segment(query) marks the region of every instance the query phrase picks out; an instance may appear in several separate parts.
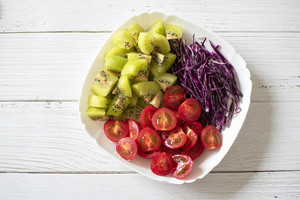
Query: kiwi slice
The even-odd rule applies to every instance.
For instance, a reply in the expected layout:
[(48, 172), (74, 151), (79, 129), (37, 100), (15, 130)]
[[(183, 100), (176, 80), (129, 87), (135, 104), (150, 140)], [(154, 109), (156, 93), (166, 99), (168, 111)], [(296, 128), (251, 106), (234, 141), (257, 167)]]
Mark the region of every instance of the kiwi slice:
[(105, 117), (105, 108), (100, 108), (91, 106), (89, 107), (88, 108), (86, 112), (87, 116), (94, 120), (103, 120), (107, 119)]
[(144, 100), (148, 102), (161, 90), (159, 84), (153, 81), (142, 81), (144, 82), (139, 82), (132, 85), (132, 88), (135, 93), (140, 97), (144, 99)]
[(108, 116), (112, 116), (117, 117), (115, 116), (120, 116), (122, 113), (126, 108), (129, 104), (131, 100), (130, 101), (130, 97), (123, 96), (122, 94), (117, 94), (119, 95), (115, 95), (115, 96), (112, 100), (108, 108), (107, 113)]
[(172, 86), (176, 83), (177, 79), (177, 76), (173, 74), (167, 73), (165, 73), (161, 75), (154, 78), (153, 80), (158, 83), (163, 91), (165, 92), (167, 89), (168, 88)]
[(125, 58), (120, 56), (111, 56), (107, 58), (104, 64), (104, 70), (105, 70), (118, 76), (122, 75), (121, 74), (121, 72), (125, 64), (127, 63), (128, 59)]
[(169, 40), (170, 39), (178, 39), (182, 38), (182, 31), (181, 27), (176, 25), (166, 24), (165, 29), (166, 34), (166, 38)]
[(132, 49), (124, 49), (117, 46), (114, 47), (107, 52), (105, 56), (105, 61), (106, 61), (108, 57), (113, 56), (118, 56), (125, 57), (127, 53), (131, 52), (133, 51), (133, 47)]
[(130, 32), (133, 36), (134, 37), (136, 42), (138, 42), (139, 33), (142, 32), (144, 32), (144, 29), (138, 24), (133, 24), (129, 26), (126, 30)]
[(154, 50), (157, 52), (164, 54), (170, 51), (170, 45), (168, 39), (163, 35), (157, 33), (153, 33), (152, 35), (154, 39), (154, 43), (155, 45)]
[(112, 44), (113, 44), (121, 48), (125, 49), (129, 49), (136, 45), (138, 45), (137, 44), (134, 37), (129, 31), (124, 30), (122, 31), (117, 32), (115, 36), (114, 36), (112, 40)]
[(160, 66), (165, 62), (166, 58), (166, 56), (165, 55), (155, 51), (153, 51), (153, 56), (152, 56), (154, 61)]
[(150, 30), (149, 28), (148, 32), (152, 32), (157, 33), (163, 35), (165, 35), (165, 30), (163, 25), (163, 21), (161, 19), (155, 22), (155, 23), (151, 25)]
[(164, 96), (163, 92), (161, 91), (159, 91), (153, 98), (149, 103), (153, 106), (157, 108), (160, 108), (162, 104)]
[(145, 54), (150, 54), (154, 49), (155, 41), (152, 34), (148, 32), (141, 32), (139, 35), (138, 42), (138, 46), (139, 50)]
[(107, 107), (109, 102), (108, 99), (102, 96), (90, 95), (89, 94), (88, 101), (88, 106), (91, 106), (101, 108), (105, 108)]
[(143, 99), (144, 98), (138, 98), (137, 103), (137, 105), (143, 108), (145, 108), (147, 106), (151, 106), (151, 104)]
[(120, 92), (119, 87), (118, 89), (118, 85), (119, 84), (115, 85), (116, 86), (112, 89), (111, 94), (114, 95), (121, 93)]
[(129, 60), (124, 67), (121, 73), (123, 75), (128, 76), (128, 78), (137, 81), (147, 81), (148, 79), (149, 68), (148, 65), (147, 61), (144, 59), (138, 59), (134, 60)]
[(156, 77), (161, 75), (168, 71), (169, 69), (175, 61), (176, 59), (176, 55), (170, 52), (166, 54), (166, 59), (164, 63), (160, 66), (153, 60), (151, 62), (151, 67), (150, 69), (153, 75)]
[(118, 77), (108, 72), (102, 71), (99, 73), (98, 73), (95, 79), (96, 83), (92, 86), (91, 91), (95, 94), (99, 96), (107, 96), (111, 91), (117, 82), (118, 81)]
[(132, 94), (131, 101), (129, 105), (130, 106), (136, 106), (137, 105), (138, 97), (136, 93), (135, 95), (134, 91)]
[(150, 55), (148, 55), (136, 52), (130, 52), (132, 53), (128, 53), (127, 56), (128, 60), (142, 59), (146, 59), (146, 60), (148, 63), (149, 65), (151, 62), (152, 56)]
[(130, 119), (132, 119), (136, 121), (140, 122), (141, 111), (144, 109), (138, 106), (130, 106), (132, 107), (128, 107), (124, 112), (124, 118), (125, 120)]
[(119, 79), (117, 86), (117, 87), (121, 94), (127, 97), (132, 97), (132, 95), (131, 84), (129, 78), (126, 76), (122, 75)]

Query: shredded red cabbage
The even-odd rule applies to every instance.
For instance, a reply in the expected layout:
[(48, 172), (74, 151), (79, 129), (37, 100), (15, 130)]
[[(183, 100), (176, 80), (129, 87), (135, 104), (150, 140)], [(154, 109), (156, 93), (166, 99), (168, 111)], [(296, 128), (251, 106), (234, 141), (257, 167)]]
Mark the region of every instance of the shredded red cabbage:
[(194, 35), (192, 43), (193, 44), (187, 45), (185, 40), (182, 39), (178, 40), (170, 40), (171, 51), (178, 56), (177, 57), (174, 65), (171, 67), (170, 72), (177, 75), (179, 84), (185, 88), (186, 90), (187, 97), (196, 98), (202, 106), (202, 113), (200, 119), (204, 126), (209, 125), (214, 125), (221, 131), (224, 126), (229, 128), (233, 115), (241, 110), (239, 104), (242, 96), (243, 96), (237, 85), (236, 78), (236, 73), (234, 68), (218, 50), (219, 45), (215, 46), (211, 41), (210, 44), (213, 49), (212, 53), (206, 49), (204, 45), (206, 38), (202, 38), (200, 43), (196, 41)]

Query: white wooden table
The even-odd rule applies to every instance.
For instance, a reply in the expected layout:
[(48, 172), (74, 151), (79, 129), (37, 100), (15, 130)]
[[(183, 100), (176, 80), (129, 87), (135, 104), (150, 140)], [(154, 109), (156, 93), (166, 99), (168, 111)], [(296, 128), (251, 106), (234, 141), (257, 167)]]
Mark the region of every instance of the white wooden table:
[[(142, 0), (134, 2), (126, 0), (122, 1), (105, 0), (101, 1), (75, 1), (1, 0), (0, 7), (0, 199), (128, 199), (300, 199), (300, 0), (258, 0), (250, 1), (218, 0), (196, 1), (168, 1)], [(215, 32), (233, 45), (245, 59), (252, 74), (253, 88), (252, 101), (246, 121), (235, 143), (223, 161), (206, 177), (191, 184), (175, 185), (153, 181), (128, 169), (100, 150), (95, 141), (83, 131), (79, 121), (78, 100), (84, 76), (104, 42), (114, 28), (122, 23), (128, 18), (143, 11), (156, 11), (178, 15), (201, 25)]]

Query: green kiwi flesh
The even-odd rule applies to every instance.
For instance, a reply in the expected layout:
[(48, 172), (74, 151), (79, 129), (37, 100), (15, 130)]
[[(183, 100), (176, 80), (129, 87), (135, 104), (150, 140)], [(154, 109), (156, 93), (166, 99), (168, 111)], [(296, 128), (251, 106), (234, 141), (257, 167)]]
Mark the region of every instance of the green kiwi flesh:
[(105, 117), (105, 108), (101, 108), (95, 107), (90, 106), (90, 108), (89, 106), (86, 112), (87, 116), (94, 120), (106, 120), (104, 119)]
[(149, 68), (148, 65), (147, 61), (144, 59), (138, 59), (134, 60), (129, 60), (124, 67), (121, 73), (121, 75), (127, 76), (130, 79), (137, 81), (147, 81), (148, 79)]
[(119, 95), (115, 95), (110, 104), (107, 111), (107, 115), (110, 116), (120, 116), (122, 113), (126, 108), (129, 104), (131, 100), (130, 101), (130, 97), (123, 96), (122, 94), (117, 94)]
[(102, 96), (90, 95), (89, 94), (88, 101), (88, 106), (91, 106), (101, 108), (105, 108), (107, 107), (109, 102), (108, 99)]
[(150, 54), (154, 49), (155, 42), (152, 34), (148, 32), (142, 32), (139, 34), (138, 43), (138, 47), (141, 52), (145, 54)]
[(143, 109), (144, 108), (142, 108), (138, 106), (130, 106), (132, 107), (128, 107), (124, 112), (124, 118), (125, 120), (130, 119), (132, 119), (138, 122), (140, 122), (140, 116)]
[(126, 30), (130, 32), (133, 36), (134, 37), (136, 42), (138, 42), (139, 33), (142, 32), (144, 32), (144, 29), (138, 24), (133, 24), (129, 26)]
[(158, 65), (159, 66), (160, 66), (165, 62), (166, 58), (166, 56), (165, 55), (155, 51), (153, 51), (153, 56), (152, 54), (153, 59)]
[(164, 96), (163, 92), (161, 91), (159, 91), (153, 98), (149, 103), (153, 106), (157, 108), (160, 108), (161, 107)]
[(181, 27), (176, 25), (166, 24), (165, 28), (166, 36), (167, 39), (178, 39), (182, 38), (182, 31)]
[(154, 43), (155, 45), (154, 50), (160, 53), (164, 54), (170, 51), (170, 45), (168, 39), (163, 35), (157, 33), (153, 33)]
[(105, 56), (105, 59), (104, 60), (106, 61), (108, 57), (113, 56), (118, 56), (125, 57), (127, 53), (129, 53), (133, 51), (133, 47), (132, 49), (124, 49), (117, 46), (115, 46), (107, 52)]
[(167, 73), (165, 73), (161, 75), (154, 78), (153, 80), (158, 83), (163, 91), (165, 92), (167, 89), (168, 88), (174, 85), (175, 85), (175, 84), (177, 80), (177, 76), (173, 74)]
[(117, 32), (115, 36), (114, 36), (112, 40), (112, 44), (113, 44), (119, 47), (124, 49), (128, 49), (132, 48), (132, 47), (137, 45), (137, 44), (134, 37), (129, 31), (125, 30)]
[(157, 33), (165, 36), (165, 31), (163, 23), (163, 22), (161, 19), (155, 22), (155, 23), (151, 25), (150, 30), (149, 28), (148, 32)]
[(91, 91), (95, 94), (99, 96), (107, 96), (111, 91), (117, 82), (118, 81), (118, 77), (108, 72), (108, 73), (104, 71), (100, 71), (102, 72), (98, 73), (95, 79), (96, 82), (92, 87)]
[(152, 59), (151, 63), (151, 67), (150, 69), (153, 75), (156, 77), (161, 75), (168, 71), (175, 61), (176, 59), (176, 55), (172, 53), (171, 54), (170, 52), (166, 54), (166, 59), (164, 63), (160, 66)]
[(128, 60), (142, 59), (146, 59), (146, 60), (148, 63), (149, 65), (151, 62), (152, 56), (150, 55), (144, 54), (137, 52), (130, 52), (132, 53), (128, 53), (127, 56)]
[(142, 81), (144, 82), (139, 82), (132, 85), (132, 89), (138, 96), (142, 98), (146, 101), (149, 102), (161, 89), (159, 85), (159, 84), (154, 81)]
[(137, 105), (138, 97), (136, 93), (135, 95), (134, 91), (132, 94), (131, 101), (129, 105), (130, 106), (136, 106)]
[(117, 88), (123, 96), (130, 97), (132, 97), (132, 93), (131, 84), (129, 78), (126, 76), (122, 75), (119, 79), (117, 86)]
[(111, 56), (107, 58), (104, 64), (104, 70), (116, 75), (119, 76), (121, 75), (121, 72), (126, 63), (127, 63), (128, 59), (125, 58), (120, 56)]

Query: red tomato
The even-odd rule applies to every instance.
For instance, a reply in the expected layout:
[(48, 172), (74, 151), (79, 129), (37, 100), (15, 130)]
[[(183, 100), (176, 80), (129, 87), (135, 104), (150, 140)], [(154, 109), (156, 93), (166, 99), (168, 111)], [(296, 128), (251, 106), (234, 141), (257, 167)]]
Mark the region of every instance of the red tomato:
[(184, 132), (185, 132), (187, 136), (187, 140), (183, 147), (182, 148), (183, 150), (187, 150), (193, 147), (196, 143), (198, 139), (198, 134), (193, 129), (192, 130), (189, 126), (185, 125), (182, 127)]
[(141, 113), (141, 124), (143, 128), (148, 127), (153, 128), (152, 121), (152, 117), (155, 111), (159, 109), (156, 108), (151, 106), (146, 106), (148, 107), (145, 107)]
[(181, 119), (185, 121), (195, 121), (200, 117), (201, 113), (201, 107), (200, 103), (196, 100), (192, 98), (190, 98), (186, 100), (179, 106), (178, 111), (178, 113)]
[(160, 149), (156, 151), (152, 151), (146, 152), (138, 151), (138, 155), (146, 159), (151, 159), (155, 156), (161, 152), (161, 149)]
[(203, 125), (199, 122), (198, 121), (194, 121), (192, 122), (185, 122), (185, 125), (189, 126), (189, 127), (195, 131), (196, 131), (196, 133), (200, 136), (203, 129)]
[(177, 125), (177, 120), (176, 116), (174, 112), (168, 108), (160, 108), (153, 114), (152, 121), (153, 126), (156, 130), (163, 131), (169, 131), (176, 127), (176, 123)]
[(212, 125), (208, 125), (210, 126), (205, 127), (202, 132), (201, 135), (201, 142), (203, 146), (207, 149), (217, 149), (221, 147), (222, 143), (222, 137), (218, 129), (217, 129)]
[(159, 149), (161, 145), (161, 139), (157, 132), (154, 130), (148, 127), (142, 129), (140, 133), (137, 141), (138, 143), (138, 147), (140, 151), (145, 152), (151, 151), (155, 151)]
[(136, 141), (138, 137), (139, 133), (141, 130), (142, 129), (139, 123), (134, 120), (129, 119), (129, 120), (126, 121), (128, 125), (129, 133), (129, 137), (133, 138)]
[(176, 149), (182, 147), (186, 142), (187, 138), (186, 134), (185, 134), (180, 126), (177, 126), (176, 128), (166, 133), (164, 132), (163, 131), (162, 136), (163, 144), (168, 147), (172, 149)]
[(171, 110), (175, 113), (177, 120), (177, 125), (181, 126), (184, 122), (184, 121), (180, 119), (179, 115), (177, 110)]
[(104, 125), (104, 131), (107, 138), (114, 142), (118, 142), (121, 139), (127, 136), (128, 134), (128, 125), (124, 121), (116, 120), (108, 120)]
[(172, 173), (171, 172), (173, 168), (173, 162), (172, 157), (168, 154), (164, 152), (162, 152), (158, 154), (153, 158), (151, 165), (151, 170), (154, 174), (162, 176), (164, 176), (170, 173)]
[(188, 150), (182, 152), (182, 154), (185, 154), (191, 157), (192, 160), (195, 160), (197, 158), (203, 153), (204, 149), (204, 148), (201, 143), (200, 138), (195, 145), (191, 148)]
[(173, 109), (178, 109), (178, 108), (182, 102), (184, 102), (186, 98), (185, 89), (178, 85), (176, 85), (167, 89), (164, 96), (164, 99), (167, 106)]
[(193, 162), (191, 158), (187, 155), (183, 154), (177, 154), (173, 156), (172, 157), (174, 164), (172, 172), (173, 177), (177, 178), (178, 179), (182, 179), (186, 177), (192, 170)]
[(172, 156), (176, 154), (180, 154), (181, 152), (181, 150), (179, 149), (171, 149), (165, 146), (162, 146), (161, 151), (164, 152), (168, 153), (171, 157)]
[(138, 151), (138, 148), (136, 143), (135, 140), (130, 137), (125, 137), (118, 141), (116, 145), (116, 149), (119, 155), (126, 160), (129, 161), (133, 160), (136, 156)]

